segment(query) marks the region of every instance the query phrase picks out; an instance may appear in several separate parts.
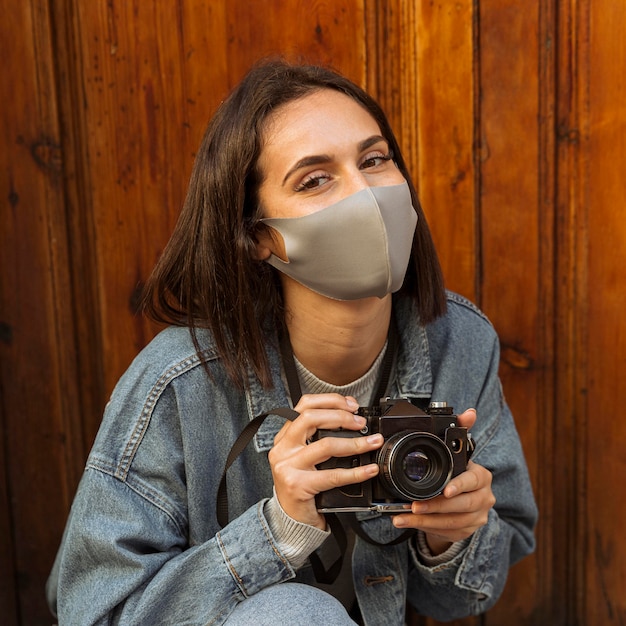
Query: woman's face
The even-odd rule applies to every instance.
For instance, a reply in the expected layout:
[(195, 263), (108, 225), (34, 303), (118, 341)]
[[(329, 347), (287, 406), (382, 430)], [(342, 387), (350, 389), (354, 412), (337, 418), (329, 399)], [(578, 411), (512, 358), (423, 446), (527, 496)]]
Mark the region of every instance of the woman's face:
[(281, 107), (268, 118), (264, 135), (264, 142), (259, 161), (262, 182), (259, 189), (259, 196), (264, 217), (298, 217), (323, 209), (366, 187), (394, 185), (404, 182), (404, 178), (391, 157), (388, 143), (382, 136), (377, 122), (363, 107), (347, 95), (331, 89), (323, 89)]

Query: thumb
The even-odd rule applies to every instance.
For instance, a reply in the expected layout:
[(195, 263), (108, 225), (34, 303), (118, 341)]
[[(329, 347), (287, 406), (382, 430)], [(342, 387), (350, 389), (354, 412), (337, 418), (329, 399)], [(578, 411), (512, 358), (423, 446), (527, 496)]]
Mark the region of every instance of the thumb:
[(477, 416), (476, 410), (474, 408), (470, 408), (465, 411), (457, 416), (457, 422), (459, 426), (471, 429), (474, 424), (476, 420)]

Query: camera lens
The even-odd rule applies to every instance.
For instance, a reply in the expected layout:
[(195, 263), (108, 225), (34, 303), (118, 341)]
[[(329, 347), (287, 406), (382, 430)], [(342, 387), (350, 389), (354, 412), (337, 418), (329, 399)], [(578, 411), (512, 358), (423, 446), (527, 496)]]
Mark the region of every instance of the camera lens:
[(405, 457), (402, 466), (407, 477), (411, 480), (417, 482), (422, 480), (426, 475), (427, 477), (430, 467), (430, 461), (427, 455), (422, 450), (415, 450), (408, 453)]
[(451, 452), (442, 440), (433, 434), (424, 432), (404, 431), (394, 435), (388, 439), (380, 450), (377, 457), (380, 470), (379, 477), (389, 491), (406, 500), (420, 500), (432, 498), (440, 493), (452, 477), (453, 461)]

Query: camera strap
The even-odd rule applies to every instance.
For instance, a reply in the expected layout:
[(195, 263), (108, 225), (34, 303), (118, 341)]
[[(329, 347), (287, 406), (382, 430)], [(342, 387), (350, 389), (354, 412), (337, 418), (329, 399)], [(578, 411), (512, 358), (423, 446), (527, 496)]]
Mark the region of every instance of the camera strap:
[[(227, 471), (252, 439), (265, 419), (270, 415), (277, 415), (288, 420), (294, 420), (299, 414), (293, 409), (286, 407), (278, 407), (257, 416), (246, 425), (233, 445), (228, 455), (217, 492), (216, 507), (216, 517), (220, 526), (224, 527), (228, 521)], [(310, 560), (316, 580), (322, 583), (333, 583), (341, 570), (347, 545), (347, 538), (343, 524), (335, 513), (326, 513), (325, 517), (339, 549), (339, 557), (327, 569), (319, 556), (314, 552), (309, 555)], [(377, 384), (369, 403), (370, 407), (379, 404), (380, 400), (386, 393), (396, 356), (398, 344), (398, 334), (393, 317), (388, 330), (387, 347)], [(284, 371), (288, 386), (292, 405), (296, 405), (302, 394), (291, 344), (287, 332), (281, 332), (280, 337), (280, 347)], [(394, 545), (408, 539), (415, 531), (407, 531), (389, 543), (381, 543), (372, 539), (365, 533), (354, 515), (350, 514), (347, 521), (356, 534), (366, 541), (375, 545)]]
[(216, 515), (218, 523), (222, 528), (227, 525), (229, 517), (228, 512), (227, 479), (227, 471), (252, 439), (266, 418), (270, 415), (277, 415), (285, 418), (289, 420), (294, 420), (299, 414), (295, 411), (287, 407), (279, 407), (257, 416), (246, 425), (231, 448), (227, 458), (217, 492), (216, 507)]
[[(228, 522), (227, 471), (252, 439), (265, 419), (270, 415), (277, 415), (293, 421), (299, 414), (292, 409), (285, 407), (278, 407), (259, 415), (249, 422), (240, 434), (231, 449), (227, 458), (218, 489), (216, 505), (216, 515), (219, 525), (223, 528)], [(339, 550), (339, 557), (327, 568), (320, 557), (314, 552), (308, 556), (317, 582), (330, 584), (335, 581), (341, 570), (343, 563), (343, 559), (347, 546), (347, 537), (343, 526), (335, 514), (325, 516)]]
[[(388, 331), (387, 346), (378, 381), (369, 403), (369, 408), (380, 404), (380, 400), (385, 396), (394, 367), (398, 349), (399, 339), (395, 320), (392, 315)], [(302, 394), (290, 340), (287, 332), (282, 332), (280, 338), (280, 346), (283, 365), (293, 406), (297, 404)], [(378, 542), (367, 535), (354, 513), (341, 513), (342, 516), (357, 535), (370, 544), (381, 546), (387, 546), (396, 545), (407, 540), (417, 532), (413, 529), (405, 531), (395, 539), (388, 542)], [(347, 543), (345, 536), (344, 526), (335, 513), (324, 513), (339, 545)], [(318, 557), (314, 553), (309, 556), (318, 582), (327, 582), (319, 580), (314, 559)], [(341, 568), (345, 548), (342, 548), (340, 557), (334, 566), (338, 565), (337, 573)], [(431, 398), (425, 399), (418, 399), (420, 406), (428, 406)]]

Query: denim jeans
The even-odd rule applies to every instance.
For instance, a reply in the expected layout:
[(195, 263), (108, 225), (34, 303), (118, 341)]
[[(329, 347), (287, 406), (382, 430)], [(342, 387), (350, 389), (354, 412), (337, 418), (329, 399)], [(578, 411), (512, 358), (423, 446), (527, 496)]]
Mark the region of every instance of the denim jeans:
[(335, 626), (354, 626), (355, 622), (351, 620), (342, 604), (332, 596), (314, 587), (298, 583), (285, 583), (271, 586), (238, 604), (225, 622), (225, 626), (247, 626), (251, 624), (258, 626), (307, 626), (319, 624), (325, 624)]

